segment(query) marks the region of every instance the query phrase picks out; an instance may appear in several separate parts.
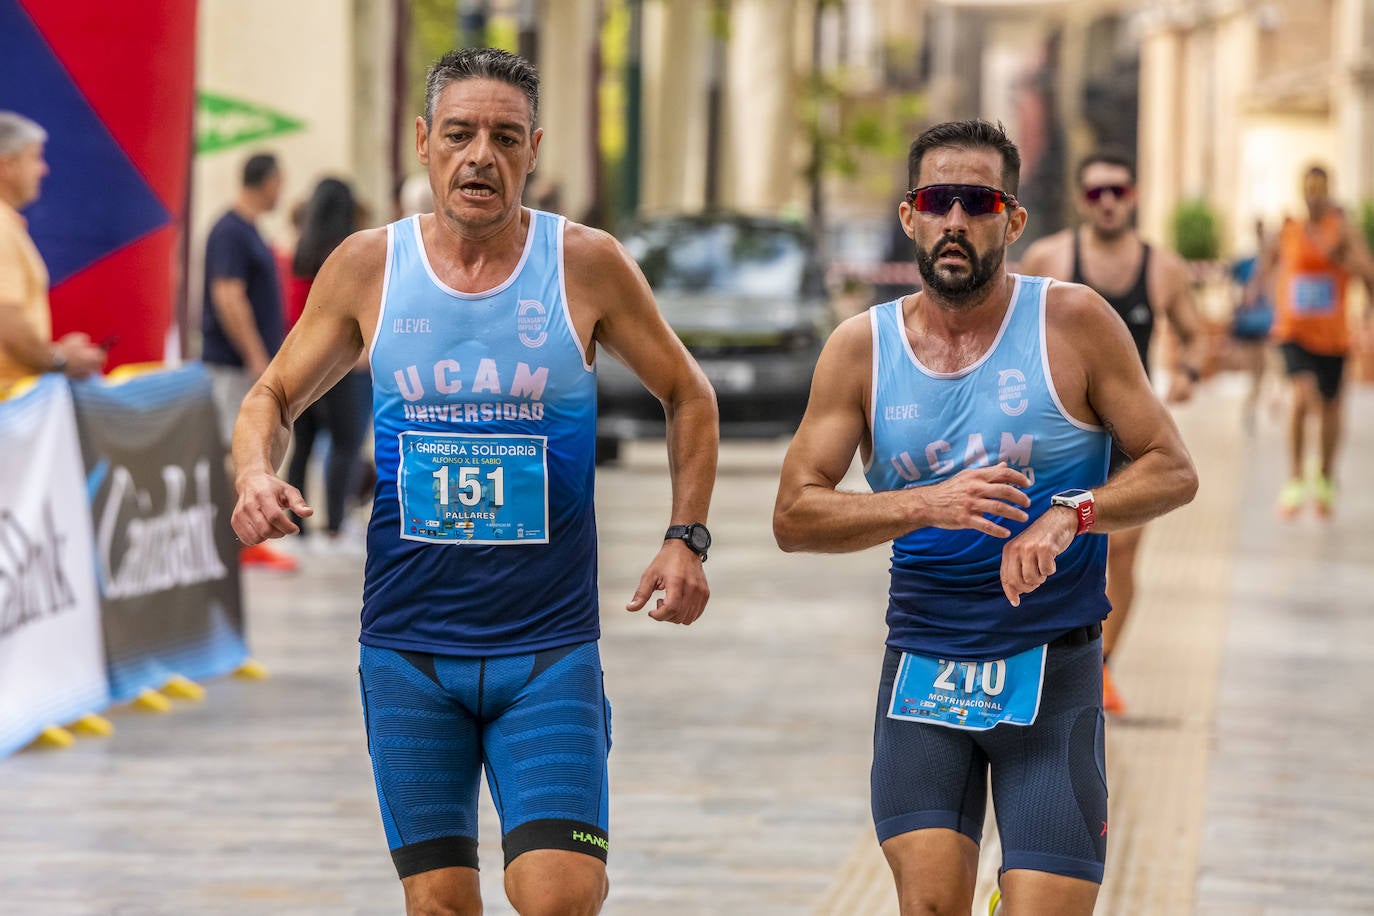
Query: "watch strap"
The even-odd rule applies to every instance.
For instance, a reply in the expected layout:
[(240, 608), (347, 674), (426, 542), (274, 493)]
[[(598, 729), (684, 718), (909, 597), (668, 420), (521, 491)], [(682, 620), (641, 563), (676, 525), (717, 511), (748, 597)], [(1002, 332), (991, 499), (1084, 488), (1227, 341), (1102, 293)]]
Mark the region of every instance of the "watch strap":
[(1089, 531), (1096, 523), (1095, 500), (1090, 498), (1079, 504), (1076, 508), (1077, 527), (1075, 533), (1075, 537)]
[[(663, 539), (668, 540), (674, 539), (680, 540), (705, 562), (708, 554), (710, 543), (710, 537), (709, 530), (698, 522), (686, 525), (673, 525), (668, 528)], [(706, 547), (698, 548), (693, 542), (693, 529), (699, 529), (705, 533)]]

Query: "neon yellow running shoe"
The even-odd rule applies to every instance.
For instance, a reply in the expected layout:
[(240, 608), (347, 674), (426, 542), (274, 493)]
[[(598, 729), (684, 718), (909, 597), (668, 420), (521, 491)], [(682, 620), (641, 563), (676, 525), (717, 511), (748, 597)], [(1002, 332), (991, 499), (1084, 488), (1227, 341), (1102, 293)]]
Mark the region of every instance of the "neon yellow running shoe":
[(1290, 519), (1296, 516), (1300, 510), (1306, 494), (1306, 487), (1303, 480), (1299, 478), (1290, 478), (1281, 489), (1277, 502), (1276, 509), (1281, 518)]
[(1333, 514), (1335, 495), (1335, 487), (1332, 480), (1324, 476), (1318, 476), (1314, 485), (1314, 497), (1317, 514), (1323, 518), (1328, 518)]

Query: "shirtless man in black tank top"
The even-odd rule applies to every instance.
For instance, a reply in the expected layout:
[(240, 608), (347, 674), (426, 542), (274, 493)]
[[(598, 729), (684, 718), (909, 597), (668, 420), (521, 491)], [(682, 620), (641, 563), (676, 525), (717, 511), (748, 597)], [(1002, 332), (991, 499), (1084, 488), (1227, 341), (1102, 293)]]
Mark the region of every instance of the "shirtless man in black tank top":
[[(1018, 271), (1087, 285), (1104, 297), (1122, 317), (1134, 340), (1145, 372), (1150, 368), (1150, 345), (1156, 324), (1166, 318), (1181, 342), (1172, 352), (1167, 399), (1172, 404), (1187, 400), (1198, 377), (1203, 341), (1185, 262), (1174, 252), (1145, 243), (1134, 228), (1135, 172), (1131, 159), (1115, 151), (1103, 150), (1088, 155), (1078, 166), (1076, 204), (1082, 225), (1038, 240), (1027, 249)], [(1104, 666), (1119, 639), (1131, 607), (1135, 590), (1134, 564), (1144, 528), (1117, 531), (1110, 535), (1107, 568), (1107, 593), (1113, 609), (1103, 626)], [(1104, 709), (1120, 714), (1125, 708), (1104, 668)], [(1111, 475), (1130, 461), (1132, 457), (1113, 447)]]

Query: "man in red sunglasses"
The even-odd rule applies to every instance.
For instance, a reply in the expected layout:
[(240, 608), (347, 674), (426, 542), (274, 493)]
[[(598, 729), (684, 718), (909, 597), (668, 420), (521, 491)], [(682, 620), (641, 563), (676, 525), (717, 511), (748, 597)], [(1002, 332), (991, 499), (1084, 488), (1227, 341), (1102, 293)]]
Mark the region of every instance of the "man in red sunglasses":
[[(878, 305), (838, 326), (818, 361), (807, 411), (784, 460), (774, 518), (775, 538), (786, 551), (850, 552), (893, 541), (887, 621), (889, 630), (877, 703), (870, 795), (876, 832), (892, 869), (902, 912), (970, 912), (990, 778), (1002, 841), (1001, 891), (1014, 912), (1089, 915), (1095, 904), (1106, 857), (1107, 803), (1103, 753), (1101, 621), (1107, 614), (1105, 537), (1189, 502), (1197, 488), (1196, 472), (1169, 413), (1148, 385), (1129, 333), (1106, 301), (1087, 287), (1008, 273), (1004, 255), (1026, 226), (1027, 212), (1017, 201), (1020, 153), (998, 124), (962, 120), (935, 125), (916, 139), (908, 157), (909, 188), (897, 211), (923, 280), (922, 291)], [(871, 493), (838, 490), (858, 450)], [(1136, 461), (1107, 482), (1108, 451), (1114, 438)]]
[[(1104, 297), (1125, 323), (1148, 375), (1150, 365), (1150, 345), (1160, 318), (1168, 320), (1181, 345), (1173, 348), (1167, 400), (1172, 404), (1188, 400), (1199, 377), (1204, 341), (1185, 262), (1175, 252), (1145, 243), (1134, 227), (1136, 200), (1134, 165), (1124, 153), (1106, 148), (1087, 155), (1078, 166), (1075, 204), (1081, 224), (1032, 243), (1019, 266), (1023, 272), (1087, 285)], [(1144, 527), (1116, 531), (1109, 540), (1107, 567), (1107, 593), (1113, 611), (1103, 624), (1104, 706), (1110, 713), (1124, 713), (1126, 707), (1105, 665), (1115, 650), (1133, 604), (1136, 589), (1135, 566)], [(1117, 442), (1113, 448), (1109, 476), (1116, 474), (1133, 459)]]

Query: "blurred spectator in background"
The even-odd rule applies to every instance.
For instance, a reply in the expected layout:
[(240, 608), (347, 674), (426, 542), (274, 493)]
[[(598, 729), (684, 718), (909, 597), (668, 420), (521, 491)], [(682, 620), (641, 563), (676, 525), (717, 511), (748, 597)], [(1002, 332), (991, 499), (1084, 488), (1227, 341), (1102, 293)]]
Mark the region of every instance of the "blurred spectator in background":
[(100, 372), (106, 358), (106, 347), (93, 345), (85, 333), (69, 333), (54, 343), (52, 339), (47, 270), (27, 230), (27, 221), (17, 212), (38, 199), (42, 180), (49, 171), (43, 155), (47, 134), (36, 122), (15, 113), (0, 110), (0, 394), (21, 377), (50, 371), (63, 372), (73, 378)]
[(404, 179), (397, 188), (395, 215), (397, 220), (421, 213), (433, 212), (433, 197), (427, 173), (422, 172), (413, 174)]
[[(277, 206), (283, 179), (276, 157), (265, 152), (251, 156), (244, 165), (241, 187), (232, 207), (214, 224), (207, 239), (204, 262), (205, 278), (202, 318), (203, 343), (202, 358), (210, 374), (223, 442), (227, 449), (241, 403), (284, 339), (284, 309), (274, 253), (255, 226), (257, 219)], [(260, 544), (241, 551), (240, 562), (288, 571), (297, 567), (293, 558)]]
[(254, 224), (259, 217), (277, 207), (283, 178), (275, 156), (261, 152), (249, 158), (244, 166), (242, 184), (234, 205), (213, 225), (206, 242), (202, 358), (211, 372), (224, 442), (231, 441), (233, 425), (242, 400), (279, 347), (284, 336), (284, 315), (274, 255)]
[(526, 205), (532, 208), (546, 212), (559, 213), (563, 211), (562, 202), (561, 187), (557, 182), (545, 177), (536, 177), (526, 189)]
[(1231, 276), (1235, 302), (1230, 325), (1231, 351), (1228, 367), (1246, 372), (1252, 380), (1243, 405), (1242, 421), (1247, 434), (1254, 431), (1257, 407), (1269, 356), (1268, 338), (1273, 322), (1274, 313), (1271, 292), (1259, 267), (1259, 258), (1266, 246), (1264, 221), (1256, 219), (1254, 227), (1256, 248), (1254, 254), (1239, 259), (1232, 265)]
[[(329, 445), (324, 472), (327, 539), (320, 546), (331, 552), (365, 553), (361, 530), (355, 538), (345, 524), (350, 498), (363, 466), (360, 450), (371, 422), (372, 390), (367, 347), (353, 369), (302, 413), (293, 424), (293, 448), (286, 481), (304, 493), (309, 463), (318, 434), (328, 433)], [(336, 178), (326, 178), (319, 182), (306, 206), (292, 266), (288, 300), (288, 323), (293, 326), (304, 310), (311, 286), (326, 258), (348, 236), (363, 226), (366, 217), (349, 184)], [(304, 520), (296, 519), (304, 538), (308, 531)]]

